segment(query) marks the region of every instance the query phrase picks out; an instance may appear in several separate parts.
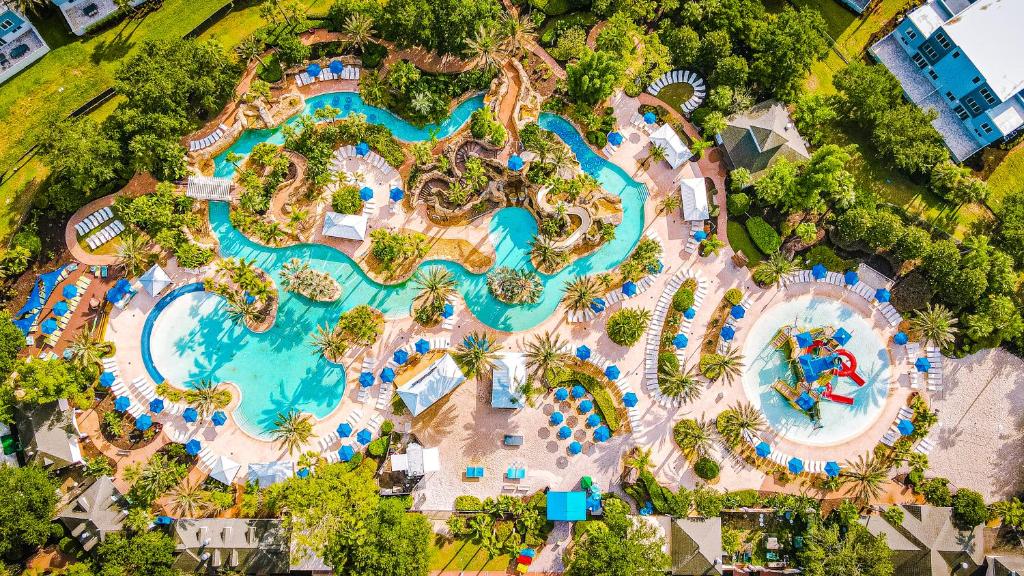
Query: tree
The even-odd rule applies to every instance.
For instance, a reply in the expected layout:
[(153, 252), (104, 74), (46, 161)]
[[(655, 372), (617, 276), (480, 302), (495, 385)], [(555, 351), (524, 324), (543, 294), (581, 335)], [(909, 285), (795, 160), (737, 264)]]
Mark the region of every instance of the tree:
[(344, 31), (347, 36), (347, 40), (350, 45), (361, 50), (373, 39), (374, 29), (374, 22), (372, 16), (363, 12), (358, 12), (350, 15), (345, 22)]
[(161, 452), (153, 455), (145, 465), (138, 468), (130, 474), (125, 473), (125, 481), (131, 483), (130, 497), (134, 502), (147, 505), (185, 478), (187, 471), (185, 465), (171, 460)]
[(903, 233), (898, 239), (892, 251), (893, 255), (905, 262), (917, 260), (925, 256), (928, 252), (931, 246), (931, 235), (925, 230), (916, 226), (908, 226)]
[(567, 285), (563, 298), (563, 302), (570, 311), (577, 313), (587, 310), (600, 293), (600, 287), (597, 280), (591, 276), (577, 276)]
[(691, 460), (708, 456), (712, 446), (714, 424), (710, 421), (704, 420), (685, 419), (678, 422), (673, 428), (673, 438), (686, 457)]
[(663, 214), (673, 212), (677, 210), (681, 207), (682, 201), (680, 195), (669, 193), (658, 203), (658, 211)]
[(632, 521), (627, 515), (628, 508), (621, 500), (613, 499), (605, 502), (604, 522), (608, 529), (592, 531), (579, 539), (568, 555), (565, 572), (566, 576), (656, 576), (664, 573), (670, 565), (669, 557), (662, 551), (664, 541), (649, 523)]
[(819, 212), (824, 208), (823, 200), (827, 202), (829, 208), (845, 209), (851, 206), (855, 198), (855, 178), (846, 168), (854, 159), (856, 152), (856, 145), (844, 147), (833, 144), (828, 144), (816, 150), (801, 171), (798, 187), (803, 191), (802, 198), (791, 200), (787, 207), (791, 212), (799, 210), (808, 210)]
[(1012, 340), (1024, 333), (1024, 322), (1018, 309), (1011, 297), (999, 294), (988, 294), (978, 305), (975, 313), (967, 314), (965, 321), (966, 334), (970, 338), (989, 347), (996, 347), (1006, 340)]
[(890, 576), (894, 575), (893, 554), (886, 542), (884, 535), (874, 536), (863, 526), (855, 521), (843, 527), (836, 523), (827, 526), (820, 523), (814, 523), (805, 538), (805, 546), (798, 551), (798, 558), (804, 573), (810, 576), (830, 576), (840, 574), (847, 576)]
[(88, 381), (82, 370), (69, 362), (62, 360), (53, 360), (45, 362), (22, 362), (18, 369), (18, 379), (16, 384), (22, 402), (33, 404), (45, 404), (62, 399), (69, 399), (77, 406), (86, 406), (93, 396), (87, 393)]
[(199, 483), (192, 483), (187, 481), (172, 489), (168, 495), (168, 501), (171, 509), (181, 517), (190, 518), (199, 517), (205, 514), (210, 508), (210, 504), (208, 494)]
[(812, 144), (820, 145), (825, 141), (828, 129), (838, 116), (831, 98), (820, 94), (809, 94), (801, 97), (797, 102), (794, 114), (794, 118), (801, 134), (807, 138)]
[(537, 263), (537, 268), (542, 271), (552, 271), (556, 269), (564, 263), (566, 259), (565, 251), (559, 250), (551, 239), (542, 235), (536, 235), (531, 244), (531, 255)]
[(453, 353), (453, 358), (467, 377), (478, 377), (482, 373), (492, 369), (502, 346), (495, 341), (493, 336), (485, 333), (475, 332), (466, 336)]
[(697, 379), (696, 375), (693, 371), (681, 372), (678, 369), (672, 372), (659, 370), (658, 379), (659, 390), (665, 395), (671, 398), (679, 398), (685, 403), (689, 403), (694, 402), (700, 398), (704, 389), (703, 384)]
[(717, 430), (733, 445), (739, 444), (747, 434), (758, 435), (766, 426), (765, 420), (760, 410), (748, 402), (739, 402), (720, 414), (717, 419)]
[[(722, 85), (729, 86), (734, 88), (746, 85), (749, 72), (749, 66), (747, 61), (744, 57), (733, 54), (720, 59), (710, 77), (710, 81), (712, 85)], [(713, 131), (712, 134), (719, 131)]]
[(412, 280), (418, 291), (414, 301), (419, 308), (431, 311), (431, 318), (435, 319), (441, 312), (445, 303), (456, 291), (457, 283), (453, 275), (448, 269), (441, 266), (432, 266), (424, 270), (418, 271)]
[(624, 308), (617, 311), (610, 316), (606, 324), (606, 328), (609, 338), (615, 343), (621, 346), (631, 346), (639, 341), (649, 324), (652, 317), (651, 312), (645, 309)]
[(935, 165), (931, 171), (930, 182), (933, 190), (941, 196), (954, 203), (960, 204), (984, 201), (988, 194), (988, 188), (986, 183), (973, 176), (970, 169), (957, 165), (951, 161), (946, 160)]
[(912, 331), (921, 341), (924, 346), (933, 345), (941, 349), (946, 348), (952, 344), (958, 331), (956, 327), (958, 320), (949, 309), (941, 304), (934, 305), (929, 302), (924, 310), (917, 310), (910, 322)]
[(302, 448), (313, 436), (313, 422), (311, 416), (293, 408), (285, 412), (279, 412), (275, 418), (271, 435), (275, 441), (279, 442), (283, 448), (287, 450), (290, 455)]
[(201, 379), (193, 385), (189, 391), (189, 402), (196, 410), (202, 423), (221, 403), (219, 385), (208, 379)]
[(887, 211), (878, 211), (874, 215), (863, 237), (864, 242), (872, 249), (876, 251), (887, 251), (893, 248), (899, 241), (905, 228), (903, 221), (898, 215)]
[(0, 489), (5, 495), (0, 504), (0, 557), (19, 557), (28, 550), (43, 545), (50, 534), (50, 523), (56, 512), (58, 484), (40, 467), (32, 465), (27, 467), (0, 466)]
[(382, 330), (381, 313), (368, 305), (359, 305), (340, 315), (336, 330), (348, 343), (364, 346), (372, 346), (378, 338)]
[[(701, 125), (705, 136), (714, 135), (723, 131), (727, 125), (727, 121), (725, 115), (719, 111), (712, 111), (705, 116)], [(744, 170), (749, 177), (749, 171), (744, 168), (739, 168), (736, 170)], [(733, 177), (735, 178), (735, 171), (733, 171)]]
[(700, 254), (705, 257), (711, 255), (717, 256), (725, 246), (725, 242), (718, 238), (717, 234), (711, 234), (700, 243)]
[(535, 22), (531, 14), (520, 14), (519, 9), (514, 7), (511, 11), (502, 13), (502, 26), (506, 29), (505, 49), (511, 57), (516, 57), (521, 53), (526, 50), (527, 46), (535, 42), (537, 30)]
[(1001, 226), (999, 232), (1000, 245), (1015, 259), (1018, 264), (1024, 264), (1024, 189), (1016, 192), (1011, 192), (1004, 197), (1001, 213)]
[(109, 131), (88, 117), (81, 118), (55, 119), (47, 122), (43, 136), (39, 141), (39, 148), (50, 170), (50, 185), (43, 198), (54, 210), (63, 213), (72, 211), (107, 189), (124, 171), (120, 146)]
[(354, 541), (343, 529), (329, 536), (324, 558), (339, 574), (355, 574), (389, 576), (425, 576), (429, 572), (430, 544), (433, 535), (430, 524), (423, 514), (407, 514), (401, 498), (379, 499), (372, 511), (361, 524), (362, 538)]
[(653, 464), (652, 453), (652, 448), (642, 448), (637, 446), (634, 447), (626, 461), (626, 466), (634, 468), (639, 472), (642, 473), (649, 470)]
[(149, 576), (175, 576), (178, 571), (171, 569), (175, 556), (175, 540), (161, 531), (142, 532), (129, 536), (118, 533), (113, 533), (107, 536), (96, 549), (97, 564), (99, 568), (98, 576), (131, 576), (145, 574)]
[(72, 354), (71, 362), (81, 370), (91, 370), (101, 365), (103, 358), (112, 352), (112, 344), (95, 336), (95, 321), (92, 326), (85, 325), (73, 337), (68, 346)]
[(10, 4), (14, 9), (24, 14), (31, 14), (38, 15), (41, 8), (47, 4), (46, 0), (12, 0)]
[(568, 359), (567, 344), (560, 335), (546, 332), (542, 335), (537, 334), (525, 346), (525, 353), (526, 365), (530, 372), (530, 377), (540, 381), (546, 381), (549, 374), (562, 368)]
[(263, 67), (267, 66), (261, 56), (266, 48), (265, 43), (260, 39), (254, 35), (250, 35), (242, 40), (235, 48), (235, 52), (241, 61), (247, 64), (255, 60)]
[(843, 484), (849, 486), (853, 497), (862, 504), (866, 504), (880, 495), (882, 490), (882, 485), (887, 479), (889, 468), (886, 462), (870, 453), (859, 455), (856, 461), (852, 463), (847, 463), (842, 474)]
[(981, 494), (976, 491), (964, 488), (960, 488), (952, 497), (952, 512), (954, 521), (961, 529), (968, 530), (972, 529), (988, 520), (989, 515), (989, 511)]
[(797, 264), (791, 260), (786, 258), (781, 252), (775, 252), (767, 259), (763, 261), (754, 269), (753, 276), (754, 280), (759, 284), (767, 286), (777, 285), (781, 283), (782, 279), (789, 274), (797, 270)]
[(855, 208), (842, 214), (835, 222), (834, 229), (837, 241), (841, 244), (846, 246), (850, 246), (863, 240), (873, 220), (874, 213), (864, 208)]
[(798, 165), (783, 157), (779, 158), (754, 185), (755, 194), (764, 203), (780, 207), (797, 206), (804, 203), (799, 200), (800, 192), (798, 188)]
[(813, 63), (825, 57), (828, 52), (827, 26), (819, 11), (808, 8), (794, 10), (787, 6), (781, 13), (769, 17), (764, 26), (756, 27), (750, 42), (753, 52), (750, 76), (762, 89), (783, 100), (794, 101), (801, 91), (801, 85)]
[(465, 53), (477, 66), (486, 70), (492, 70), (500, 67), (500, 57), (502, 49), (502, 44), (495, 27), (480, 23), (477, 27), (472, 37), (467, 39)]
[(744, 357), (740, 351), (735, 349), (730, 348), (723, 354), (711, 353), (702, 355), (699, 362), (699, 367), (702, 374), (712, 381), (716, 381), (720, 378), (724, 378), (727, 384), (731, 384), (734, 379), (739, 377), (742, 372), (744, 365)]
[(152, 255), (149, 249), (149, 241), (140, 235), (133, 232), (129, 232), (122, 235), (120, 239), (120, 243), (117, 248), (117, 259), (118, 263), (123, 269), (127, 277), (137, 277), (148, 264)]
[(319, 356), (331, 362), (337, 362), (344, 354), (348, 350), (348, 345), (342, 335), (328, 325), (320, 325), (311, 336), (310, 344)]
[(613, 89), (621, 82), (623, 71), (620, 60), (612, 54), (605, 52), (595, 52), (588, 49), (579, 60), (567, 67), (567, 79), (569, 95), (572, 99), (587, 104), (596, 104), (611, 95)]

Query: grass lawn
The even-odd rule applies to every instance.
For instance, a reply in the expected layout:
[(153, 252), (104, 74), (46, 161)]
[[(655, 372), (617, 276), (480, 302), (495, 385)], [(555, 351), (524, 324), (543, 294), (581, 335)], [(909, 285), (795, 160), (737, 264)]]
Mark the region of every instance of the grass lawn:
[(729, 219), (727, 226), (727, 236), (729, 244), (735, 252), (739, 252), (745, 255), (748, 261), (748, 267), (753, 267), (760, 263), (765, 257), (754, 244), (745, 227), (742, 223)]
[(682, 105), (686, 103), (693, 95), (694, 91), (692, 85), (684, 82), (670, 84), (659, 91), (657, 97), (667, 104), (671, 108), (677, 111), (682, 111)]
[(437, 538), (434, 547), (434, 553), (431, 559), (430, 570), (459, 572), (464, 571), (496, 571), (501, 572), (506, 570), (512, 560), (510, 556), (504, 555), (493, 558), (488, 561), (487, 553), (478, 545), (469, 541), (459, 540), (447, 542)]
[(1024, 147), (1018, 146), (1005, 155), (988, 177), (987, 182), (990, 188), (990, 194), (986, 204), (997, 214), (1001, 212), (1004, 197), (1009, 193), (1024, 190)]

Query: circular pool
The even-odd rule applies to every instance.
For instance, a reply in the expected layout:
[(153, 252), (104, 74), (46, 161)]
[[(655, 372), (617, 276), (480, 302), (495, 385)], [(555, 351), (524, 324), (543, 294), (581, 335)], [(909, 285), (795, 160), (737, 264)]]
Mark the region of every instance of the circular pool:
[[(838, 300), (819, 296), (804, 295), (772, 305), (751, 323), (743, 348), (746, 365), (742, 379), (745, 392), (752, 404), (761, 409), (769, 426), (787, 439), (804, 444), (818, 446), (835, 445), (851, 439), (862, 433), (876, 421), (886, 401), (890, 382), (890, 361), (885, 339), (875, 330), (873, 321)], [(844, 348), (856, 357), (858, 373), (866, 383), (860, 387), (849, 378), (833, 378), (832, 384), (834, 393), (852, 398), (854, 404), (848, 405), (823, 400), (819, 403), (821, 422), (816, 424), (803, 412), (793, 407), (772, 385), (780, 379), (792, 382), (796, 379), (786, 355), (771, 345), (771, 341), (781, 327), (795, 323), (799, 330), (828, 326), (846, 329), (853, 336)]]

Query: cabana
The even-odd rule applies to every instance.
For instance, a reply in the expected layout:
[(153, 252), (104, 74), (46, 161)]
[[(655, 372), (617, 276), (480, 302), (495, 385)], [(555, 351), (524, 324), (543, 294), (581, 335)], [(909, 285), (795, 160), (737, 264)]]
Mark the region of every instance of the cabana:
[(393, 454), (390, 458), (392, 471), (405, 472), (409, 478), (420, 478), (428, 473), (440, 471), (440, 457), (438, 448), (425, 448), (414, 442), (408, 445), (405, 454)]
[(136, 292), (131, 286), (129, 282), (124, 279), (119, 279), (112, 288), (107, 291), (106, 296), (107, 301), (117, 307), (122, 309), (126, 307)]
[(364, 215), (360, 215), (342, 214), (334, 212), (328, 212), (325, 217), (322, 232), (324, 236), (361, 241), (365, 239), (368, 218)]
[(687, 178), (680, 181), (680, 191), (684, 220), (694, 222), (702, 222), (710, 217), (707, 195), (706, 179), (702, 178)]
[(414, 417), (418, 415), (459, 386), (465, 380), (465, 376), (450, 354), (445, 354), (436, 360), (426, 369), (396, 391)]
[(155, 264), (139, 278), (139, 282), (142, 287), (151, 297), (155, 297), (164, 289), (172, 284), (171, 280), (164, 270), (159, 265)]
[(276, 461), (277, 462), (259, 463), (254, 463), (249, 465), (247, 473), (247, 477), (251, 481), (257, 482), (261, 489), (277, 483), (284, 481), (293, 475), (292, 462)]
[(692, 154), (688, 147), (684, 144), (674, 129), (668, 124), (663, 124), (651, 134), (650, 139), (651, 144), (661, 146), (666, 152), (666, 160), (673, 169), (677, 168), (691, 157)]
[(586, 493), (582, 491), (560, 492), (552, 491), (547, 494), (547, 520), (552, 521), (582, 521), (586, 520)]
[(208, 463), (210, 469), (209, 474), (211, 477), (226, 485), (230, 486), (233, 482), (241, 467), (240, 464), (224, 456), (220, 455), (215, 457), (212, 461)]
[(518, 409), (524, 407), (523, 400), (519, 396), (518, 391), (527, 377), (526, 362), (522, 353), (514, 352), (502, 352), (495, 361), (493, 369), (491, 403), (493, 408), (504, 409)]

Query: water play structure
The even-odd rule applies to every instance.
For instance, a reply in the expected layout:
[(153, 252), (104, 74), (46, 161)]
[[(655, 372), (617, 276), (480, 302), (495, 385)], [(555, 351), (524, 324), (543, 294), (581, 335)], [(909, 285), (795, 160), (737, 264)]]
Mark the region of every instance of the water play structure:
[(850, 378), (858, 387), (864, 385), (865, 381), (857, 372), (857, 360), (855, 355), (843, 347), (852, 339), (852, 334), (842, 327), (835, 329), (829, 325), (801, 331), (794, 325), (785, 325), (779, 329), (772, 341), (773, 346), (787, 353), (795, 380), (791, 382), (781, 378), (775, 381), (773, 388), (795, 408), (807, 414), (814, 420), (819, 420), (818, 403), (824, 400), (843, 405), (854, 405), (854, 398), (838, 393), (833, 390), (833, 381), (838, 378)]

